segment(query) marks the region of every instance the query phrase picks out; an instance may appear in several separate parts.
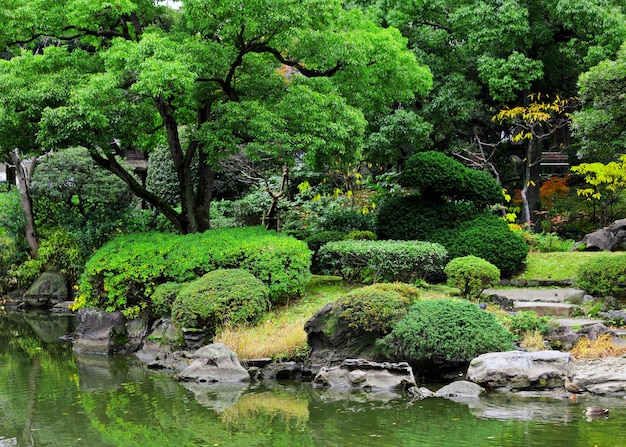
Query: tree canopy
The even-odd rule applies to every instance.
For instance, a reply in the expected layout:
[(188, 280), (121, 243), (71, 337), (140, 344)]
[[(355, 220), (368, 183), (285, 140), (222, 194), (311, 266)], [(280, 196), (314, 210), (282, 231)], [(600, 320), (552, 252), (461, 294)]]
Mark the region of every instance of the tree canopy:
[[(34, 118), (29, 136), (44, 148), (86, 147), (96, 162), (124, 180), (134, 193), (163, 213), (181, 233), (207, 229), (213, 178), (223, 157), (243, 151), (256, 160), (271, 159), (279, 166), (302, 160), (314, 168), (335, 167), (360, 159), (367, 124), (389, 113), (396, 102), (409, 101), (427, 93), (432, 83), (429, 68), (418, 64), (398, 29), (378, 27), (357, 9), (345, 10), (339, 1), (254, 0), (241, 5), (202, 0), (186, 0), (178, 12), (147, 1), (124, 1), (114, 3), (67, 1), (50, 4), (35, 2), (12, 2), (13, 7), (3, 12), (8, 24), (2, 37), (11, 52), (7, 65), (34, 64), (42, 54), (64, 67), (71, 63), (68, 58), (86, 59), (90, 64), (83, 76), (71, 76), (72, 89), (57, 103), (34, 101), (27, 109), (38, 109), (43, 116)], [(116, 156), (133, 147), (148, 152), (158, 144), (167, 144), (181, 189), (181, 212), (148, 190), (116, 161)], [(42, 48), (32, 56), (12, 50), (18, 47)], [(16, 18), (31, 14), (37, 5), (42, 6), (26, 25)], [(197, 181), (192, 178), (190, 165), (198, 162)]]

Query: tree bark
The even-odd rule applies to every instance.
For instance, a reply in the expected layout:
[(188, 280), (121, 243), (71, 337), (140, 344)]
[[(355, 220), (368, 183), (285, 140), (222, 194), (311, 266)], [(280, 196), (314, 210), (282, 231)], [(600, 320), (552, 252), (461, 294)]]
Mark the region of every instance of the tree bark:
[(9, 153), (10, 162), (14, 165), (20, 193), (20, 199), (25, 221), (25, 236), (30, 249), (30, 253), (33, 259), (38, 259), (39, 240), (35, 222), (31, 190), (31, 179), (38, 160), (37, 156), (30, 159), (28, 164), (22, 160), (19, 151), (16, 149)]

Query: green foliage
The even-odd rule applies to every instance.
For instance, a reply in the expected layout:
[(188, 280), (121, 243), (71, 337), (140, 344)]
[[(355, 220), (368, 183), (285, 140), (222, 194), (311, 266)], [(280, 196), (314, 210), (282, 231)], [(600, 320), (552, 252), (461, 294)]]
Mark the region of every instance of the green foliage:
[(93, 251), (104, 243), (115, 233), (125, 228), (125, 224), (137, 207), (137, 203), (122, 180), (94, 163), (86, 148), (70, 148), (62, 151), (54, 152), (41, 157), (31, 181), (31, 191), (37, 223), (40, 227), (52, 226), (61, 228), (72, 236), (79, 245), (84, 257), (88, 257)]
[(3, 184), (1, 193), (0, 191), (0, 228), (4, 230), (4, 235), (12, 240), (16, 251), (15, 255), (19, 258), (14, 261), (20, 260), (19, 252), (25, 252), (29, 249), (25, 239), (25, 223), (24, 214), (21, 207), (20, 200), (20, 195), (16, 186), (6, 191)]
[(349, 240), (377, 240), (377, 236), (374, 232), (365, 230), (354, 230), (345, 235), (344, 239)]
[(615, 254), (613, 255), (599, 255), (589, 259), (579, 266), (574, 282), (577, 287), (582, 289), (592, 295), (600, 297), (612, 296), (621, 300), (626, 299), (626, 254)]
[(346, 233), (341, 231), (334, 230), (330, 231), (323, 231), (315, 233), (308, 237), (304, 240), (309, 248), (311, 250), (316, 254), (322, 246), (329, 242), (334, 241), (340, 241), (345, 239)]
[(447, 286), (459, 288), (463, 297), (467, 299), (475, 300), (479, 299), (484, 289), (490, 287), (497, 285), (500, 279), (500, 271), (496, 266), (478, 257), (470, 255), (453, 259), (445, 267), (444, 272), (447, 277)]
[(180, 290), (172, 306), (172, 322), (180, 329), (199, 329), (207, 331), (211, 335), (215, 335), (217, 328), (227, 325), (234, 327), (257, 322), (269, 309), (268, 289), (266, 285), (249, 272), (241, 269), (218, 269), (184, 285)]
[(584, 197), (589, 201), (594, 202), (594, 212), (596, 203), (599, 207), (598, 223), (601, 228), (606, 225), (614, 218), (613, 213), (613, 205), (617, 203), (626, 187), (626, 155), (621, 155), (618, 162), (613, 161), (606, 164), (598, 163), (585, 163), (571, 167), (572, 172), (585, 176), (586, 187), (577, 189), (577, 194)]
[(532, 333), (536, 331), (543, 335), (547, 335), (551, 328), (549, 322), (551, 317), (543, 316), (538, 316), (536, 312), (532, 311), (519, 311), (512, 315), (505, 315), (496, 317), (513, 334), (520, 339), (526, 333)]
[(461, 225), (455, 233), (454, 239), (448, 248), (451, 257), (460, 257), (472, 255), (482, 258), (499, 268), (502, 276), (508, 278), (512, 276), (523, 268), (529, 249), (522, 236), (512, 231), (504, 220), (492, 215), (483, 215)]
[(174, 282), (168, 282), (158, 285), (150, 296), (152, 312), (155, 316), (162, 317), (171, 316), (172, 306), (176, 298), (185, 284)]
[(445, 244), (446, 238), (444, 233), (453, 229), (460, 224), (478, 213), (477, 209), (470, 203), (459, 203), (425, 204), (418, 195), (392, 197), (385, 200), (376, 213), (376, 233), (380, 239), (438, 241)]
[(441, 273), (447, 259), (447, 252), (442, 245), (428, 242), (410, 241), (382, 241), (360, 240), (345, 240), (325, 244), (318, 253), (322, 268), (331, 274), (340, 274), (347, 282), (360, 281), (364, 282), (371, 281), (398, 281), (410, 283), (420, 279), (425, 279)]
[(80, 275), (82, 272), (85, 261), (79, 246), (75, 239), (71, 235), (61, 228), (54, 228), (49, 230), (42, 232), (42, 236), (37, 259), (29, 259), (19, 266), (17, 273), (20, 286), (29, 286), (43, 271), (55, 271), (64, 274), (71, 285), (76, 284)]
[(412, 364), (427, 363), (461, 363), (468, 362), (480, 354), (491, 352), (513, 350), (513, 335), (497, 322), (493, 314), (484, 311), (474, 304), (464, 300), (444, 299), (433, 300), (421, 300), (412, 305), (407, 315), (395, 325), (391, 333), (378, 342), (382, 352), (388, 359), (395, 361), (407, 361)]
[(366, 332), (375, 332), (383, 335), (388, 333), (396, 322), (405, 316), (411, 304), (419, 298), (419, 290), (412, 285), (401, 283), (388, 283), (384, 284), (375, 284), (352, 290), (338, 299), (333, 306), (333, 311), (338, 318), (346, 322), (349, 327)]
[(409, 158), (405, 168), (398, 179), (400, 184), (406, 187), (417, 188), (420, 192), (423, 200), (441, 202), (444, 197), (449, 200), (463, 200), (472, 202), (477, 208), (498, 203), (503, 200), (502, 189), (492, 177), (483, 172), (468, 168), (440, 152), (428, 151), (415, 154)]
[(180, 235), (165, 233), (143, 233), (128, 235), (121, 235), (98, 250), (86, 264), (85, 272), (80, 281), (80, 292), (89, 306), (108, 310), (135, 311), (147, 307), (148, 298), (159, 284), (170, 282), (187, 282), (218, 268), (244, 268), (268, 285), (270, 300), (274, 303), (284, 301), (301, 295), (308, 279), (311, 253), (304, 242), (256, 227), (217, 229), (198, 234)]
[(575, 242), (574, 240), (561, 238), (556, 232), (544, 232), (540, 233), (522, 232), (521, 235), (529, 246), (530, 251), (535, 252), (547, 253), (562, 252), (568, 252), (569, 250)]

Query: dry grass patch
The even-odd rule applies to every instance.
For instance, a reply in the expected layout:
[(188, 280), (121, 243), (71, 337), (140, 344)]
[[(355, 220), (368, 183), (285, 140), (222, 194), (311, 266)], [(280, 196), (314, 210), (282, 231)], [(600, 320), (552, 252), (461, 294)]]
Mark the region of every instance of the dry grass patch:
[(588, 359), (608, 357), (617, 357), (626, 354), (626, 348), (620, 347), (613, 343), (611, 334), (606, 334), (599, 336), (594, 342), (583, 336), (576, 345), (570, 352), (576, 359)]
[(520, 343), (520, 347), (525, 348), (528, 352), (541, 351), (546, 349), (544, 339), (542, 334), (538, 331), (525, 331), (522, 336), (522, 339)]

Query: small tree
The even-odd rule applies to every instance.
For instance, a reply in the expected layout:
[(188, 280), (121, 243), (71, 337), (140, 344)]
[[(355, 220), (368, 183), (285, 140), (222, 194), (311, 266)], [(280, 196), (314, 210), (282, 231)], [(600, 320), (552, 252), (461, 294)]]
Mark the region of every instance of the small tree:
[[(598, 162), (594, 163), (584, 163), (571, 168), (572, 172), (584, 175), (587, 187), (578, 189), (577, 194), (584, 197), (589, 201), (593, 203), (594, 217), (594, 221), (598, 223), (599, 227), (605, 226), (609, 221), (613, 219), (613, 206), (618, 200), (623, 192), (626, 188), (626, 155), (621, 155), (618, 162), (612, 162), (604, 164)], [(599, 213), (596, 217), (596, 204), (599, 208)]]
[[(532, 94), (527, 97), (532, 101), (528, 105), (502, 109), (491, 119), (509, 125), (506, 138), (513, 143), (526, 141), (525, 153), (523, 158), (524, 168), (521, 195), (523, 203), (523, 213), (522, 217), (526, 226), (532, 228), (532, 212), (536, 210), (536, 204), (539, 200), (531, 200), (529, 196), (539, 198), (539, 167), (542, 160), (542, 152), (543, 142), (555, 134), (558, 130), (569, 126), (572, 112), (576, 102), (576, 98), (563, 99), (558, 96), (553, 101), (544, 101), (541, 94)], [(563, 152), (566, 148), (561, 143), (558, 147), (558, 152)]]

